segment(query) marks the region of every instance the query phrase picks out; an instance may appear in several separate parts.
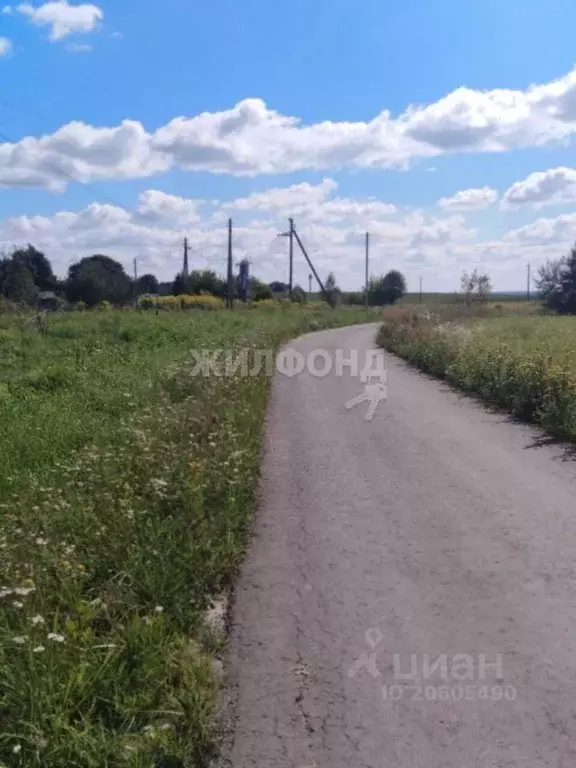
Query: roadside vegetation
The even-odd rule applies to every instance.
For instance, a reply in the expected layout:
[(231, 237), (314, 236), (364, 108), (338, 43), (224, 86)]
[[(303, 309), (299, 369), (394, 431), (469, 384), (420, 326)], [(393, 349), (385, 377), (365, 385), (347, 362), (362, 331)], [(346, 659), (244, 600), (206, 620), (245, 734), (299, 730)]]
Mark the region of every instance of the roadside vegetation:
[(540, 298), (537, 302), (491, 302), (489, 282), (486, 276), (464, 276), (459, 300), (450, 304), (432, 303), (418, 307), (405, 306), (386, 309), (378, 338), (380, 345), (406, 359), (423, 370), (505, 409), (518, 417), (538, 424), (557, 437), (576, 442), (576, 285), (576, 250), (567, 257), (545, 265), (540, 271), (538, 286)]
[(254, 376), (192, 376), (193, 350), (244, 350), (275, 349), (285, 340), (310, 330), (367, 321), (363, 310), (322, 307), (293, 307), (231, 312), (151, 312), (131, 310), (50, 314), (42, 328), (36, 327), (32, 316), (0, 315), (0, 456), (0, 766), (33, 768), (91, 767), (172, 768), (205, 766), (213, 743), (218, 681), (213, 666), (222, 642), (204, 620), (214, 597), (230, 582), (245, 547), (258, 472), (260, 441), (269, 383), (265, 370)]

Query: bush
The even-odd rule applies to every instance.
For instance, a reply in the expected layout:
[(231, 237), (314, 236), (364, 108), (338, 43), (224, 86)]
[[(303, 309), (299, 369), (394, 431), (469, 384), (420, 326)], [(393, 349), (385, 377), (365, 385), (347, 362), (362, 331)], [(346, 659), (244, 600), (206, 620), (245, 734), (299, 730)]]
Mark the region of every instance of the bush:
[(379, 278), (372, 278), (369, 283), (368, 290), (368, 296), (369, 304), (373, 306), (381, 306), (394, 304), (406, 294), (406, 281), (402, 273), (396, 270), (392, 270)]

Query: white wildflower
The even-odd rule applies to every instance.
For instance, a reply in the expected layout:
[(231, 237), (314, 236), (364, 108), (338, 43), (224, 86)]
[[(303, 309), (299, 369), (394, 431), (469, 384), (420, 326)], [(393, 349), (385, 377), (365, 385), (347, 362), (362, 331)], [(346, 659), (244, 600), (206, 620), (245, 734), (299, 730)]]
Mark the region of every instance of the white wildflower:
[(47, 545), (48, 542), (47, 539), (45, 539), (41, 537), (37, 537), (35, 540), (36, 545), (41, 546)]
[(156, 606), (154, 610), (155, 613), (158, 614), (162, 614), (164, 610), (165, 609), (161, 606)]
[(42, 653), (46, 650), (44, 646), (38, 646), (34, 648), (33, 651), (34, 654), (38, 654)]
[(65, 642), (65, 638), (63, 635), (55, 633), (49, 633), (48, 636), (48, 640), (58, 643), (62, 643)]
[(19, 754), (21, 751), (21, 745), (19, 744), (17, 744), (13, 747), (12, 752), (15, 754)]
[(13, 593), (19, 596), (26, 596), (35, 591), (35, 587), (16, 587), (18, 588), (14, 588)]
[(17, 609), (22, 609), (24, 606), (25, 605), (21, 602), (17, 601), (13, 601), (12, 606)]
[(31, 623), (36, 626), (36, 625), (40, 625), (45, 623), (45, 622), (44, 618), (40, 615), (36, 615), (31, 619)]
[(13, 638), (13, 642), (18, 645), (24, 645), (28, 639), (27, 636), (16, 636)]

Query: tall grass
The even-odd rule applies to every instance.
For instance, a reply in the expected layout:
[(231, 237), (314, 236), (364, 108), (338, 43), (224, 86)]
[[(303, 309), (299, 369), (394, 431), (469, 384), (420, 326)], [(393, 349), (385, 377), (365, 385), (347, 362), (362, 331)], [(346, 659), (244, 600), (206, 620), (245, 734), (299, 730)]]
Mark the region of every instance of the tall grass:
[(90, 313), (51, 320), (47, 335), (37, 334), (4, 317), (0, 321), (0, 424), (1, 483), (0, 490), (0, 765), (44, 768), (120, 766), (205, 766), (214, 741), (213, 716), (219, 694), (212, 661), (221, 643), (203, 619), (214, 596), (230, 582), (245, 546), (258, 468), (259, 448), (269, 382), (264, 370), (257, 376), (192, 376), (188, 362), (196, 349), (273, 349), (289, 337), (310, 330), (367, 320), (364, 311), (263, 311), (228, 313)]
[(510, 316), (496, 317), (489, 311), (484, 312), (482, 317), (464, 316), (453, 307), (432, 313), (415, 312), (403, 307), (388, 312), (377, 339), (383, 347), (405, 358), (423, 370), (505, 408), (518, 417), (535, 422), (559, 437), (576, 440), (576, 318), (529, 316)]

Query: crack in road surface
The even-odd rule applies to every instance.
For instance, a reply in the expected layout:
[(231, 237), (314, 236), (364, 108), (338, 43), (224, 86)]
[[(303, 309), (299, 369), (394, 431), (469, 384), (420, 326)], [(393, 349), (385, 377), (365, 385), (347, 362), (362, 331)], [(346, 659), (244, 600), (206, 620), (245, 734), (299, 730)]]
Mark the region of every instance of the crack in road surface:
[[(347, 375), (275, 377), (267, 421), (260, 504), (252, 545), (237, 588), (228, 663), (233, 730), (222, 764), (245, 768), (574, 768), (576, 755), (576, 464), (563, 460), (561, 448), (542, 444), (541, 433), (488, 410), (387, 355), (387, 398), (367, 421), (362, 409), (345, 407), (358, 393), (358, 380)], [(315, 349), (364, 354), (374, 347), (375, 326), (361, 326), (307, 335), (290, 345), (304, 355)]]

